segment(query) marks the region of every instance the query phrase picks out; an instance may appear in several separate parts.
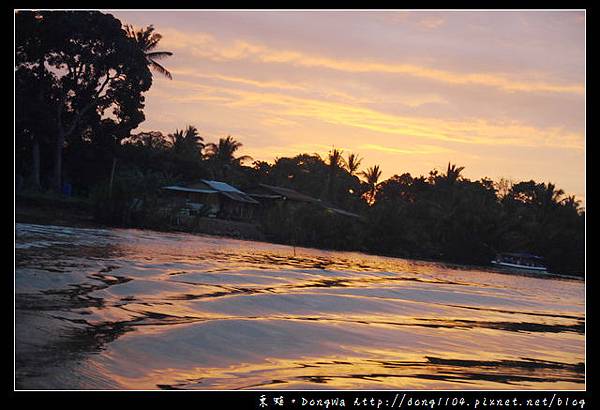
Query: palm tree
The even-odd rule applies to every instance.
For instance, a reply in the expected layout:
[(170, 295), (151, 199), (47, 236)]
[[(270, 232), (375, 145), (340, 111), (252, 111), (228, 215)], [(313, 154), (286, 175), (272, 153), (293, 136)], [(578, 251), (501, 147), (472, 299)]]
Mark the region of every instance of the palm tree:
[(574, 209), (574, 210), (578, 211), (580, 207), (582, 201), (576, 200), (576, 196), (572, 195), (563, 199), (561, 202), (565, 207)]
[(334, 147), (328, 154), (328, 167), (329, 171), (328, 176), (327, 193), (327, 197), (331, 202), (334, 198), (333, 197), (334, 186), (337, 170), (341, 168), (345, 165), (345, 161), (342, 155), (344, 151), (339, 150)]
[(125, 29), (128, 36), (136, 41), (141, 50), (145, 53), (147, 63), (151, 69), (155, 70), (169, 79), (172, 79), (172, 75), (168, 70), (156, 61), (173, 55), (173, 52), (163, 51), (152, 51), (155, 49), (162, 38), (161, 34), (154, 32), (154, 28), (152, 24), (145, 28), (141, 28), (136, 31), (132, 25), (126, 25)]
[(557, 204), (561, 201), (561, 197), (565, 194), (564, 190), (560, 189), (556, 190), (556, 186), (552, 183), (548, 183), (548, 185), (542, 184), (539, 185), (540, 191), (540, 196), (539, 201), (543, 208), (547, 208), (553, 206)]
[(328, 154), (328, 165), (333, 169), (337, 169), (343, 167), (345, 163), (345, 161), (342, 155), (344, 151), (333, 148)]
[(358, 157), (359, 156), (351, 152), (348, 156), (348, 157), (346, 161), (346, 167), (350, 174), (353, 175), (358, 169), (362, 160), (362, 158)]
[(444, 176), (446, 183), (447, 181), (448, 185), (452, 185), (459, 179), (461, 175), (460, 174), (464, 169), (466, 167), (458, 167), (454, 164), (451, 165), (449, 161), (446, 175)]
[(561, 202), (561, 197), (566, 193), (561, 189), (556, 189), (555, 185), (551, 183), (546, 184), (541, 183), (536, 186), (535, 195), (535, 202), (537, 206), (537, 214), (536, 216), (540, 222), (545, 225), (554, 218), (554, 211)]
[(212, 143), (205, 144), (205, 156), (212, 162), (213, 168), (213, 174), (221, 177), (225, 177), (226, 171), (232, 167), (241, 165), (245, 161), (252, 160), (252, 158), (247, 155), (236, 157), (235, 156), (236, 151), (244, 145), (228, 135), (226, 138), (220, 138), (218, 144)]
[(378, 181), (381, 176), (381, 171), (379, 165), (372, 166), (374, 167), (370, 167), (365, 171), (359, 174), (364, 177), (369, 188), (366, 194), (366, 198), (367, 202), (371, 205), (374, 203), (377, 190)]
[(190, 125), (184, 130), (176, 130), (174, 133), (167, 136), (170, 147), (174, 154), (179, 157), (193, 159), (201, 158), (201, 152), (204, 148), (203, 137), (200, 136), (196, 127)]

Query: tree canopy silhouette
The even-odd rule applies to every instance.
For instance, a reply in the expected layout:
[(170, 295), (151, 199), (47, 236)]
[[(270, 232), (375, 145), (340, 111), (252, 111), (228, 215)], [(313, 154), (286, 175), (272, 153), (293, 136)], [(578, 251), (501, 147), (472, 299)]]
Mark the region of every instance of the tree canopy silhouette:
[(152, 81), (144, 53), (138, 46), (121, 28), (121, 23), (111, 15), (93, 11), (59, 11), (18, 11), (16, 15), (16, 63), (23, 76), (29, 75), (50, 83), (46, 88), (45, 111), (50, 113), (45, 122), (54, 142), (54, 164), (53, 187), (60, 191), (63, 167), (62, 162), (63, 149), (69, 138), (87, 131), (87, 138), (102, 137), (106, 143), (115, 142), (123, 138), (144, 119), (142, 93), (150, 88)]

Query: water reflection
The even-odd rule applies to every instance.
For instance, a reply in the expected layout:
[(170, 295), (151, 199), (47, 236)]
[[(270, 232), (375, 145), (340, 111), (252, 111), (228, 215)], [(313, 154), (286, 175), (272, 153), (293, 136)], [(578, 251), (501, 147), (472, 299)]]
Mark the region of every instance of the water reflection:
[(528, 389), (584, 389), (584, 282), (575, 280), (506, 275), (486, 270), (349, 253), (297, 248), (295, 254), (286, 246), (209, 237), (130, 230), (97, 230), (18, 224), (16, 240), (16, 375), (18, 388), (252, 389), (257, 388), (292, 389), (330, 388), (369, 389)]

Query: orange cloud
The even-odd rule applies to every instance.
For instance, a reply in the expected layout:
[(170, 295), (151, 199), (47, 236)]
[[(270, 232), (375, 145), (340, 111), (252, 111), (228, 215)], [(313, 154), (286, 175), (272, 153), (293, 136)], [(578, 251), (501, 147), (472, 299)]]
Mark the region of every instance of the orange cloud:
[(384, 113), (358, 105), (320, 99), (298, 97), (280, 93), (251, 91), (221, 86), (212, 86), (177, 80), (169, 82), (169, 86), (185, 91), (185, 94), (160, 92), (160, 97), (175, 102), (210, 102), (238, 108), (250, 108), (284, 119), (296, 120), (300, 118), (318, 120), (331, 124), (365, 129), (377, 132), (396, 135), (400, 137), (424, 139), (452, 143), (494, 145), (510, 145), (524, 147), (554, 147), (583, 150), (583, 136), (576, 133), (565, 131), (561, 128), (538, 128), (515, 121), (493, 121), (480, 118), (457, 120), (445, 120), (432, 117), (417, 117), (401, 116)]
[(442, 147), (438, 146), (426, 145), (418, 145), (416, 146), (412, 144), (409, 146), (401, 148), (378, 145), (379, 144), (361, 144), (356, 148), (369, 151), (378, 151), (386, 153), (395, 154), (413, 155), (418, 154), (424, 155), (431, 154), (436, 154), (441, 153), (452, 152), (452, 150)]

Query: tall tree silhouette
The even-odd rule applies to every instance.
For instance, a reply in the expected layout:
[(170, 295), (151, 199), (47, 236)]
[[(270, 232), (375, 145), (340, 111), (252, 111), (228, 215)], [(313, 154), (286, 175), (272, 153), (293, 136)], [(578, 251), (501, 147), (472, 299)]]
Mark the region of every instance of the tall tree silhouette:
[(15, 139), (17, 143), (16, 155), (18, 159), (30, 158), (30, 160), (18, 161), (16, 163), (31, 163), (31, 169), (17, 169), (17, 173), (22, 172), (29, 173), (29, 186), (34, 189), (39, 189), (41, 185), (41, 153), (40, 146), (44, 143), (51, 142), (52, 132), (48, 125), (53, 123), (53, 111), (47, 108), (53, 105), (50, 97), (51, 93), (52, 81), (48, 73), (39, 65), (37, 70), (31, 70), (27, 68), (19, 68), (15, 74)]
[(145, 28), (141, 28), (136, 31), (132, 25), (126, 25), (125, 28), (127, 34), (130, 38), (134, 39), (140, 48), (145, 53), (147, 63), (151, 69), (172, 80), (172, 74), (164, 67), (155, 60), (160, 60), (173, 55), (173, 52), (163, 51), (154, 51), (158, 44), (162, 38), (162, 35), (154, 31), (153, 25), (150, 25)]
[(374, 166), (370, 167), (365, 171), (360, 173), (365, 179), (368, 186), (368, 190), (366, 194), (366, 198), (367, 202), (371, 205), (373, 204), (376, 196), (377, 190), (377, 186), (379, 179), (381, 176), (381, 171), (379, 165)]
[(461, 172), (463, 171), (465, 167), (458, 167), (454, 164), (451, 164), (449, 161), (446, 173), (443, 177), (444, 182), (445, 182), (449, 185), (453, 185), (461, 176)]
[[(68, 139), (85, 128), (98, 130), (102, 127), (104, 132), (95, 135), (114, 143), (123, 138), (144, 119), (142, 94), (151, 87), (151, 77), (142, 52), (123, 32), (120, 22), (112, 16), (95, 11), (19, 11), (15, 16), (16, 23), (15, 44), (17, 70), (32, 70), (41, 74), (37, 77), (51, 78), (52, 83), (47, 110), (53, 114), (47, 128), (54, 134), (54, 165), (53, 188), (59, 191), (62, 184), (63, 162), (63, 150)], [(106, 116), (111, 111), (113, 116)]]
[(198, 133), (196, 127), (190, 125), (184, 130), (176, 130), (176, 132), (168, 135), (168, 140), (172, 151), (176, 156), (184, 159), (193, 160), (201, 158), (201, 153), (205, 146), (203, 142), (203, 138)]
[(565, 194), (564, 190), (560, 189), (556, 189), (555, 185), (551, 183), (546, 184), (540, 184), (539, 189), (540, 197), (538, 201), (543, 208), (548, 208), (553, 207), (557, 205), (561, 202), (561, 197)]
[(342, 155), (343, 151), (335, 148), (331, 148), (333, 149), (328, 153), (328, 173), (327, 194), (326, 196), (329, 201), (334, 201), (334, 191), (335, 181), (337, 174), (338, 170), (345, 165), (345, 161)]
[(237, 141), (231, 136), (227, 136), (226, 138), (220, 138), (218, 143), (208, 143), (205, 147), (205, 157), (211, 162), (213, 174), (214, 177), (225, 178), (231, 168), (240, 166), (243, 162), (253, 159), (247, 155), (236, 157), (235, 154), (243, 145), (241, 142)]
[(357, 154), (352, 153), (348, 155), (348, 157), (346, 161), (346, 167), (348, 171), (351, 175), (353, 175), (357, 172), (362, 160)]

